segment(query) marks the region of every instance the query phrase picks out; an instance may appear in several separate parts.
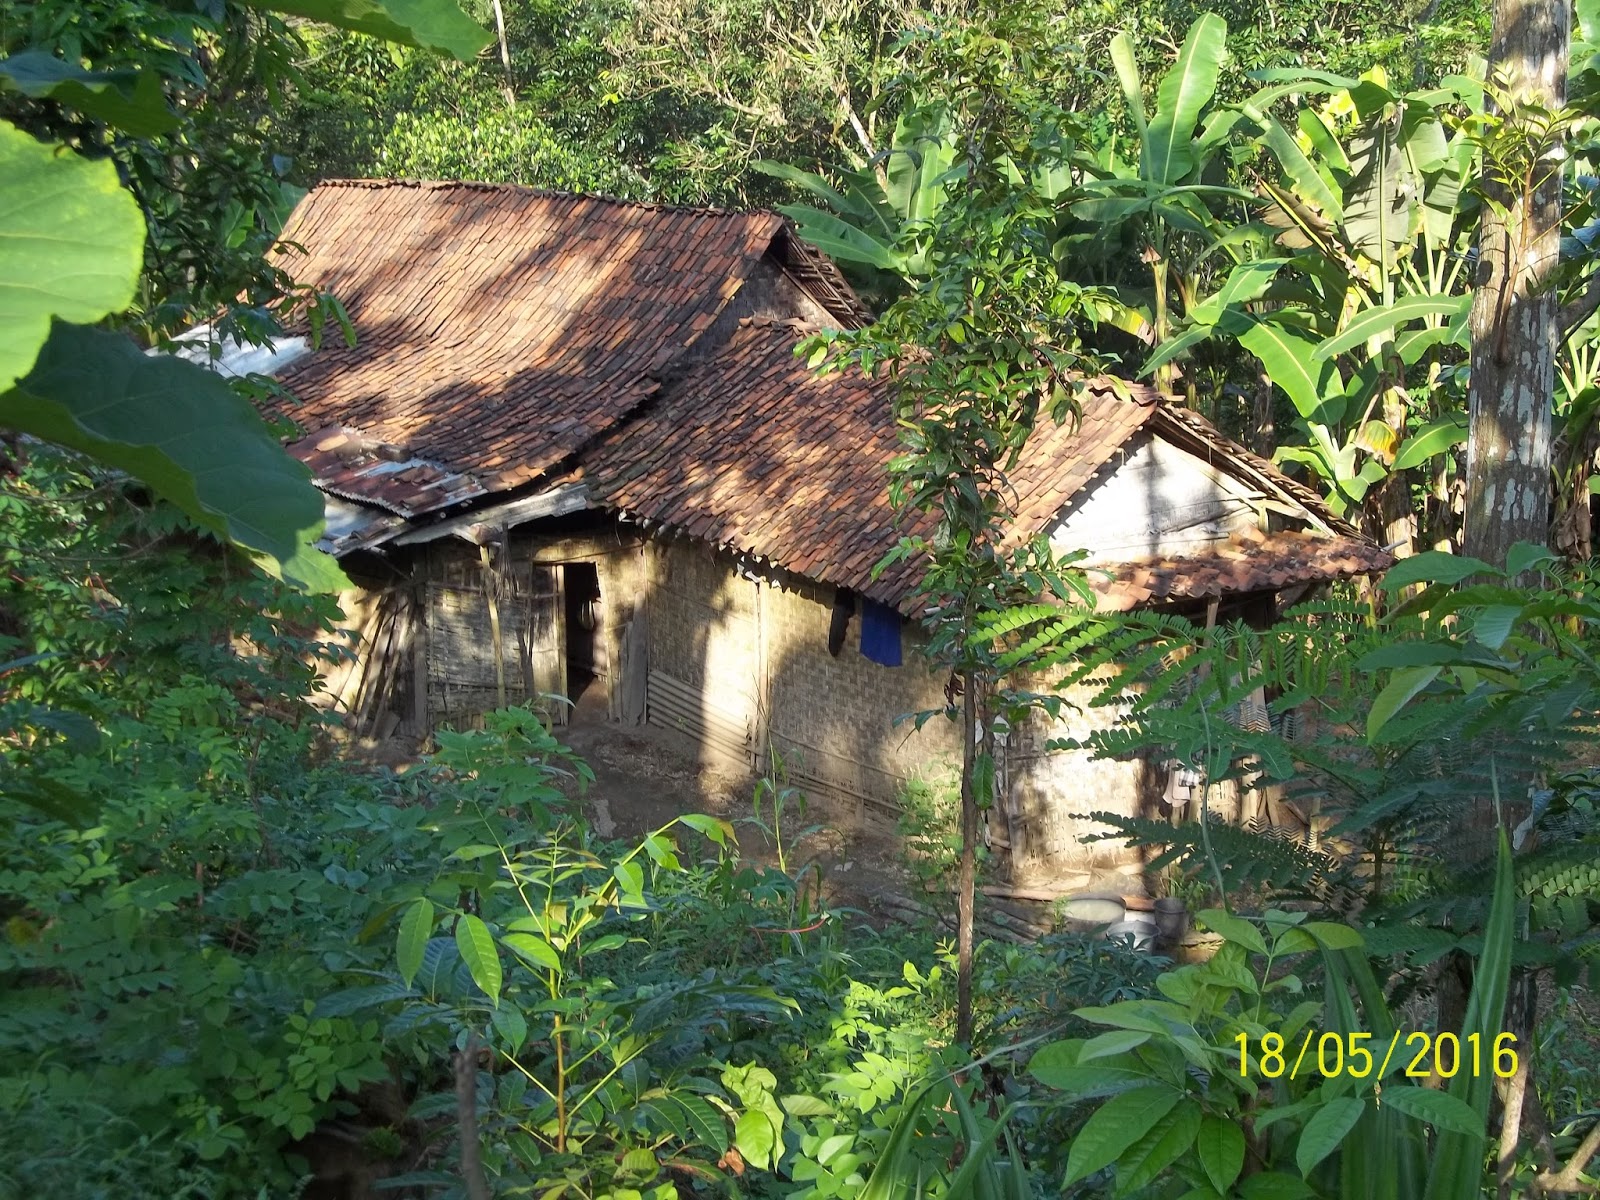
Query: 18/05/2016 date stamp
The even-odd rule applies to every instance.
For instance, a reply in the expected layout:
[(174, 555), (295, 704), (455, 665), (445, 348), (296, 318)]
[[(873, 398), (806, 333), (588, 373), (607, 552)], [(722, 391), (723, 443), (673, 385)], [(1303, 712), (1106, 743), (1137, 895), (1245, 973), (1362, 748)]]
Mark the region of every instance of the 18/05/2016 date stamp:
[(1287, 1045), (1281, 1035), (1269, 1032), (1254, 1041), (1241, 1032), (1235, 1039), (1240, 1051), (1240, 1075), (1248, 1078), (1252, 1071), (1267, 1079), (1298, 1078), (1312, 1072), (1329, 1079), (1347, 1075), (1356, 1079), (1385, 1078), (1398, 1052), (1406, 1077), (1453, 1077), (1463, 1071), (1477, 1078), (1488, 1074), (1507, 1079), (1518, 1071), (1515, 1035), (1503, 1031), (1487, 1045), (1481, 1034), (1474, 1033), (1462, 1038), (1453, 1033), (1397, 1032), (1386, 1042), (1375, 1042), (1371, 1033), (1321, 1033), (1309, 1029), (1297, 1049)]

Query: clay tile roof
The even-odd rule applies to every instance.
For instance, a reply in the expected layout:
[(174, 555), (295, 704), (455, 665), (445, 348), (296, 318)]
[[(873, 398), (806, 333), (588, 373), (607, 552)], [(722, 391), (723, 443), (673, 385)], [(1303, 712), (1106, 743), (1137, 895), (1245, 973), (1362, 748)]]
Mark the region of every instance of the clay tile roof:
[[(640, 419), (611, 433), (587, 455), (586, 476), (600, 501), (629, 515), (767, 561), (825, 584), (847, 587), (905, 611), (915, 569), (904, 565), (873, 579), (872, 568), (908, 529), (896, 528), (886, 490), (886, 465), (898, 448), (887, 389), (854, 373), (818, 378), (792, 351), (802, 332), (792, 324), (751, 322), (742, 326), (721, 352), (695, 365)], [(1202, 444), (1209, 458), (1236, 458), (1280, 495), (1303, 490), (1190, 414), (1178, 414), (1147, 387), (1090, 383), (1077, 426), (1046, 423), (1037, 429), (1011, 479), (1019, 494), (1019, 529), (1041, 531), (1141, 429), (1159, 424)], [(1111, 566), (1097, 576), (1106, 607), (1119, 608), (1257, 590), (1378, 570), (1393, 561), (1307, 494), (1306, 507), (1325, 528), (1316, 532), (1261, 535), (1201, 556)]]
[[(757, 260), (771, 251), (843, 324), (865, 314), (832, 264), (788, 234), (785, 219), (775, 213), (669, 208), (497, 184), (334, 181), (317, 186), (297, 207), (282, 235), (278, 261), (298, 282), (330, 290), (346, 305), (360, 335), (353, 349), (331, 327), (321, 349), (287, 368), (280, 378), (301, 403), (282, 410), (321, 440), (294, 448), (301, 457), (325, 459), (326, 430), (345, 429), (372, 444), (399, 445), (440, 472), (472, 478), (480, 491), (497, 492), (537, 479), (617, 423), (656, 388), (653, 376), (695, 342), (736, 295)], [(389, 504), (390, 475), (344, 479), (352, 496)]]

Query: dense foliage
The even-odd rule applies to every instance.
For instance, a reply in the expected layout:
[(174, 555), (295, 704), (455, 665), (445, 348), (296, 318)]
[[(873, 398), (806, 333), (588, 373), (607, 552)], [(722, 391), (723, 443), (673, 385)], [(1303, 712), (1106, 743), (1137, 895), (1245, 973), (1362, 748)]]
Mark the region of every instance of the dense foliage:
[[(1600, 704), (1600, 638), (1587, 523), (1600, 425), (1593, 157), (1600, 9), (1578, 4), (1568, 104), (1540, 105), (1486, 66), (1486, 3), (955, 5), (890, 0), (812, 0), (776, 9), (724, 0), (492, 0), (465, 13), (430, 0), (6, 3), (0, 15), (0, 901), (0, 1196), (366, 1196), (376, 1181), (409, 1195), (643, 1197), (1412, 1196), (1593, 1192), (1600, 1065), (1583, 1031), (1600, 943), (1600, 840), (1590, 748)], [(586, 770), (530, 712), (499, 712), (401, 774), (346, 759), (317, 672), (349, 652), (315, 588), (338, 580), (311, 551), (321, 500), (247, 404), (267, 381), (226, 382), (162, 350), (188, 325), (259, 343), (296, 321), (355, 337), (336, 298), (309, 293), (264, 255), (299, 187), (351, 174), (467, 176), (678, 202), (777, 203), (852, 272), (884, 314), (872, 328), (808, 346), (821, 360), (893, 373), (906, 437), (893, 497), (940, 527), (894, 556), (922, 562), (933, 657), (962, 682), (943, 714), (964, 723), (958, 829), (928, 800), (929, 875), (960, 874), (962, 936), (866, 927), (823, 907), (793, 861), (752, 866), (728, 822), (687, 814), (635, 844), (607, 843), (584, 820)], [(1295, 472), (1383, 542), (1419, 552), (1368, 593), (1317, 598), (1269, 629), (1090, 614), (1071, 563), (1010, 539), (1006, 474), (1039, 420), (1070, 419), (1077, 371), (1150, 375)], [(1030, 710), (1067, 711), (1044, 683), (1097, 683), (1129, 719), (1089, 747), (1189, 765), (1205, 783), (1187, 824), (1099, 815), (1151, 855), (1149, 883), (1192, 899), (1215, 954), (1184, 966), (1081, 934), (1004, 947), (973, 936), (976, 820), (993, 791), (994, 735)], [(1488, 562), (1428, 550), (1460, 545), (1470, 361), (1485, 341), (1467, 314), (1490, 258), (1478, 233), (1559, 176), (1561, 253), (1547, 277), (1562, 344), (1550, 390), (1552, 555), (1528, 545)], [(1504, 1071), (1405, 1073), (1410, 1061), (1339, 1071), (1401, 1028), (1458, 1038)], [(1239, 778), (1306, 815), (1304, 839), (1216, 821), (1208, 789)], [(749, 833), (779, 834), (797, 799), (778, 777), (758, 786)], [(1272, 1054), (1316, 1032), (1318, 1070), (1284, 1075)]]

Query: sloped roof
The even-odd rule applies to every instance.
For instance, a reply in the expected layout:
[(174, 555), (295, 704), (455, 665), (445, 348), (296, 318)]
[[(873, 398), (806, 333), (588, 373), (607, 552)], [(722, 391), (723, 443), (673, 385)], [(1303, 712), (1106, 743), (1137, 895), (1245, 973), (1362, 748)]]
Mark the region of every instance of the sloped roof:
[[(896, 528), (886, 489), (886, 465), (899, 448), (886, 387), (855, 374), (818, 377), (792, 352), (801, 331), (791, 324), (752, 322), (744, 324), (720, 353), (695, 365), (646, 414), (603, 439), (585, 458), (587, 480), (598, 499), (632, 517), (773, 563), (792, 572), (903, 608), (915, 579), (915, 566), (903, 563), (874, 581), (871, 569), (905, 532), (931, 532), (931, 528)], [(1269, 464), (1244, 452), (1191, 412), (1179, 413), (1146, 387), (1090, 383), (1077, 425), (1041, 423), (1010, 479), (1018, 494), (1018, 530), (1039, 532), (1147, 425), (1199, 441), (1208, 458), (1236, 460), (1286, 499), (1300, 489)], [(1309, 495), (1305, 507), (1322, 532), (1264, 534), (1204, 555), (1115, 566), (1098, 585), (1108, 608), (1256, 590), (1380, 569), (1392, 560)]]
[[(303, 403), (283, 409), (309, 433), (295, 453), (321, 461), (341, 434), (364, 451), (415, 464), (414, 474), (458, 477), (454, 494), (500, 492), (527, 483), (565, 462), (640, 404), (656, 386), (655, 375), (707, 331), (744, 284), (756, 262), (770, 251), (807, 291), (846, 324), (866, 315), (829, 261), (787, 234), (785, 219), (774, 213), (671, 208), (503, 185), (336, 180), (316, 187), (297, 207), (281, 237), (279, 261), (299, 282), (330, 290), (345, 304), (360, 335), (352, 349), (331, 328), (320, 350), (287, 366), (280, 379)], [(407, 495), (391, 494), (394, 471), (353, 471), (341, 460), (327, 480), (345, 494), (401, 511), (424, 498), (415, 478), (401, 481)]]
[(1266, 533), (1251, 529), (1232, 536), (1201, 555), (1147, 557), (1108, 568), (1108, 577), (1095, 568), (1090, 575), (1090, 584), (1101, 596), (1101, 608), (1120, 611), (1167, 602), (1216, 598), (1226, 595), (1270, 590), (1381, 571), (1394, 564), (1395, 558), (1370, 541), (1353, 533), (1320, 534), (1307, 531), (1282, 530)]

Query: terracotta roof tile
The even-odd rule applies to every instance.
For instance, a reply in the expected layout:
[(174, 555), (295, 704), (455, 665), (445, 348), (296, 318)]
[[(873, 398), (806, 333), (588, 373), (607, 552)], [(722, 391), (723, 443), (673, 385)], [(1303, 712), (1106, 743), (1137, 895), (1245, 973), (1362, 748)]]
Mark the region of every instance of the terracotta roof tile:
[[(800, 334), (792, 324), (745, 323), (721, 352), (691, 367), (646, 414), (602, 439), (586, 457), (586, 475), (599, 500), (632, 516), (767, 560), (802, 575), (903, 607), (916, 577), (908, 563), (872, 579), (872, 568), (900, 537), (887, 496), (886, 464), (898, 448), (886, 387), (853, 373), (819, 378), (792, 352)], [(1382, 569), (1391, 559), (1309, 496), (1306, 507), (1330, 525), (1325, 532), (1264, 535), (1223, 545), (1204, 555), (1102, 568), (1098, 587), (1108, 608), (1260, 589)], [(1237, 458), (1246, 453), (1191, 414), (1178, 414), (1148, 388), (1089, 384), (1077, 426), (1045, 423), (1037, 429), (1010, 480), (1019, 493), (1018, 529), (1025, 535), (1045, 528), (1139, 430), (1158, 423), (1204, 441), (1211, 457)], [(1305, 492), (1264, 461), (1247, 455), (1249, 469), (1283, 492)]]
[[(351, 349), (333, 331), (320, 350), (286, 368), (281, 379), (302, 403), (284, 410), (307, 428), (346, 427), (375, 443), (401, 444), (445, 469), (475, 476), (482, 490), (497, 491), (529, 481), (571, 457), (588, 439), (618, 422), (657, 386), (650, 376), (694, 343), (740, 289), (756, 261), (771, 250), (814, 291), (833, 286), (844, 319), (865, 314), (831, 264), (809, 248), (795, 246), (779, 214), (669, 208), (505, 186), (452, 183), (336, 181), (320, 185), (299, 204), (283, 233), (278, 260), (299, 282), (332, 291), (347, 306), (360, 335)], [(306, 459), (322, 451), (303, 443), (295, 452)]]

